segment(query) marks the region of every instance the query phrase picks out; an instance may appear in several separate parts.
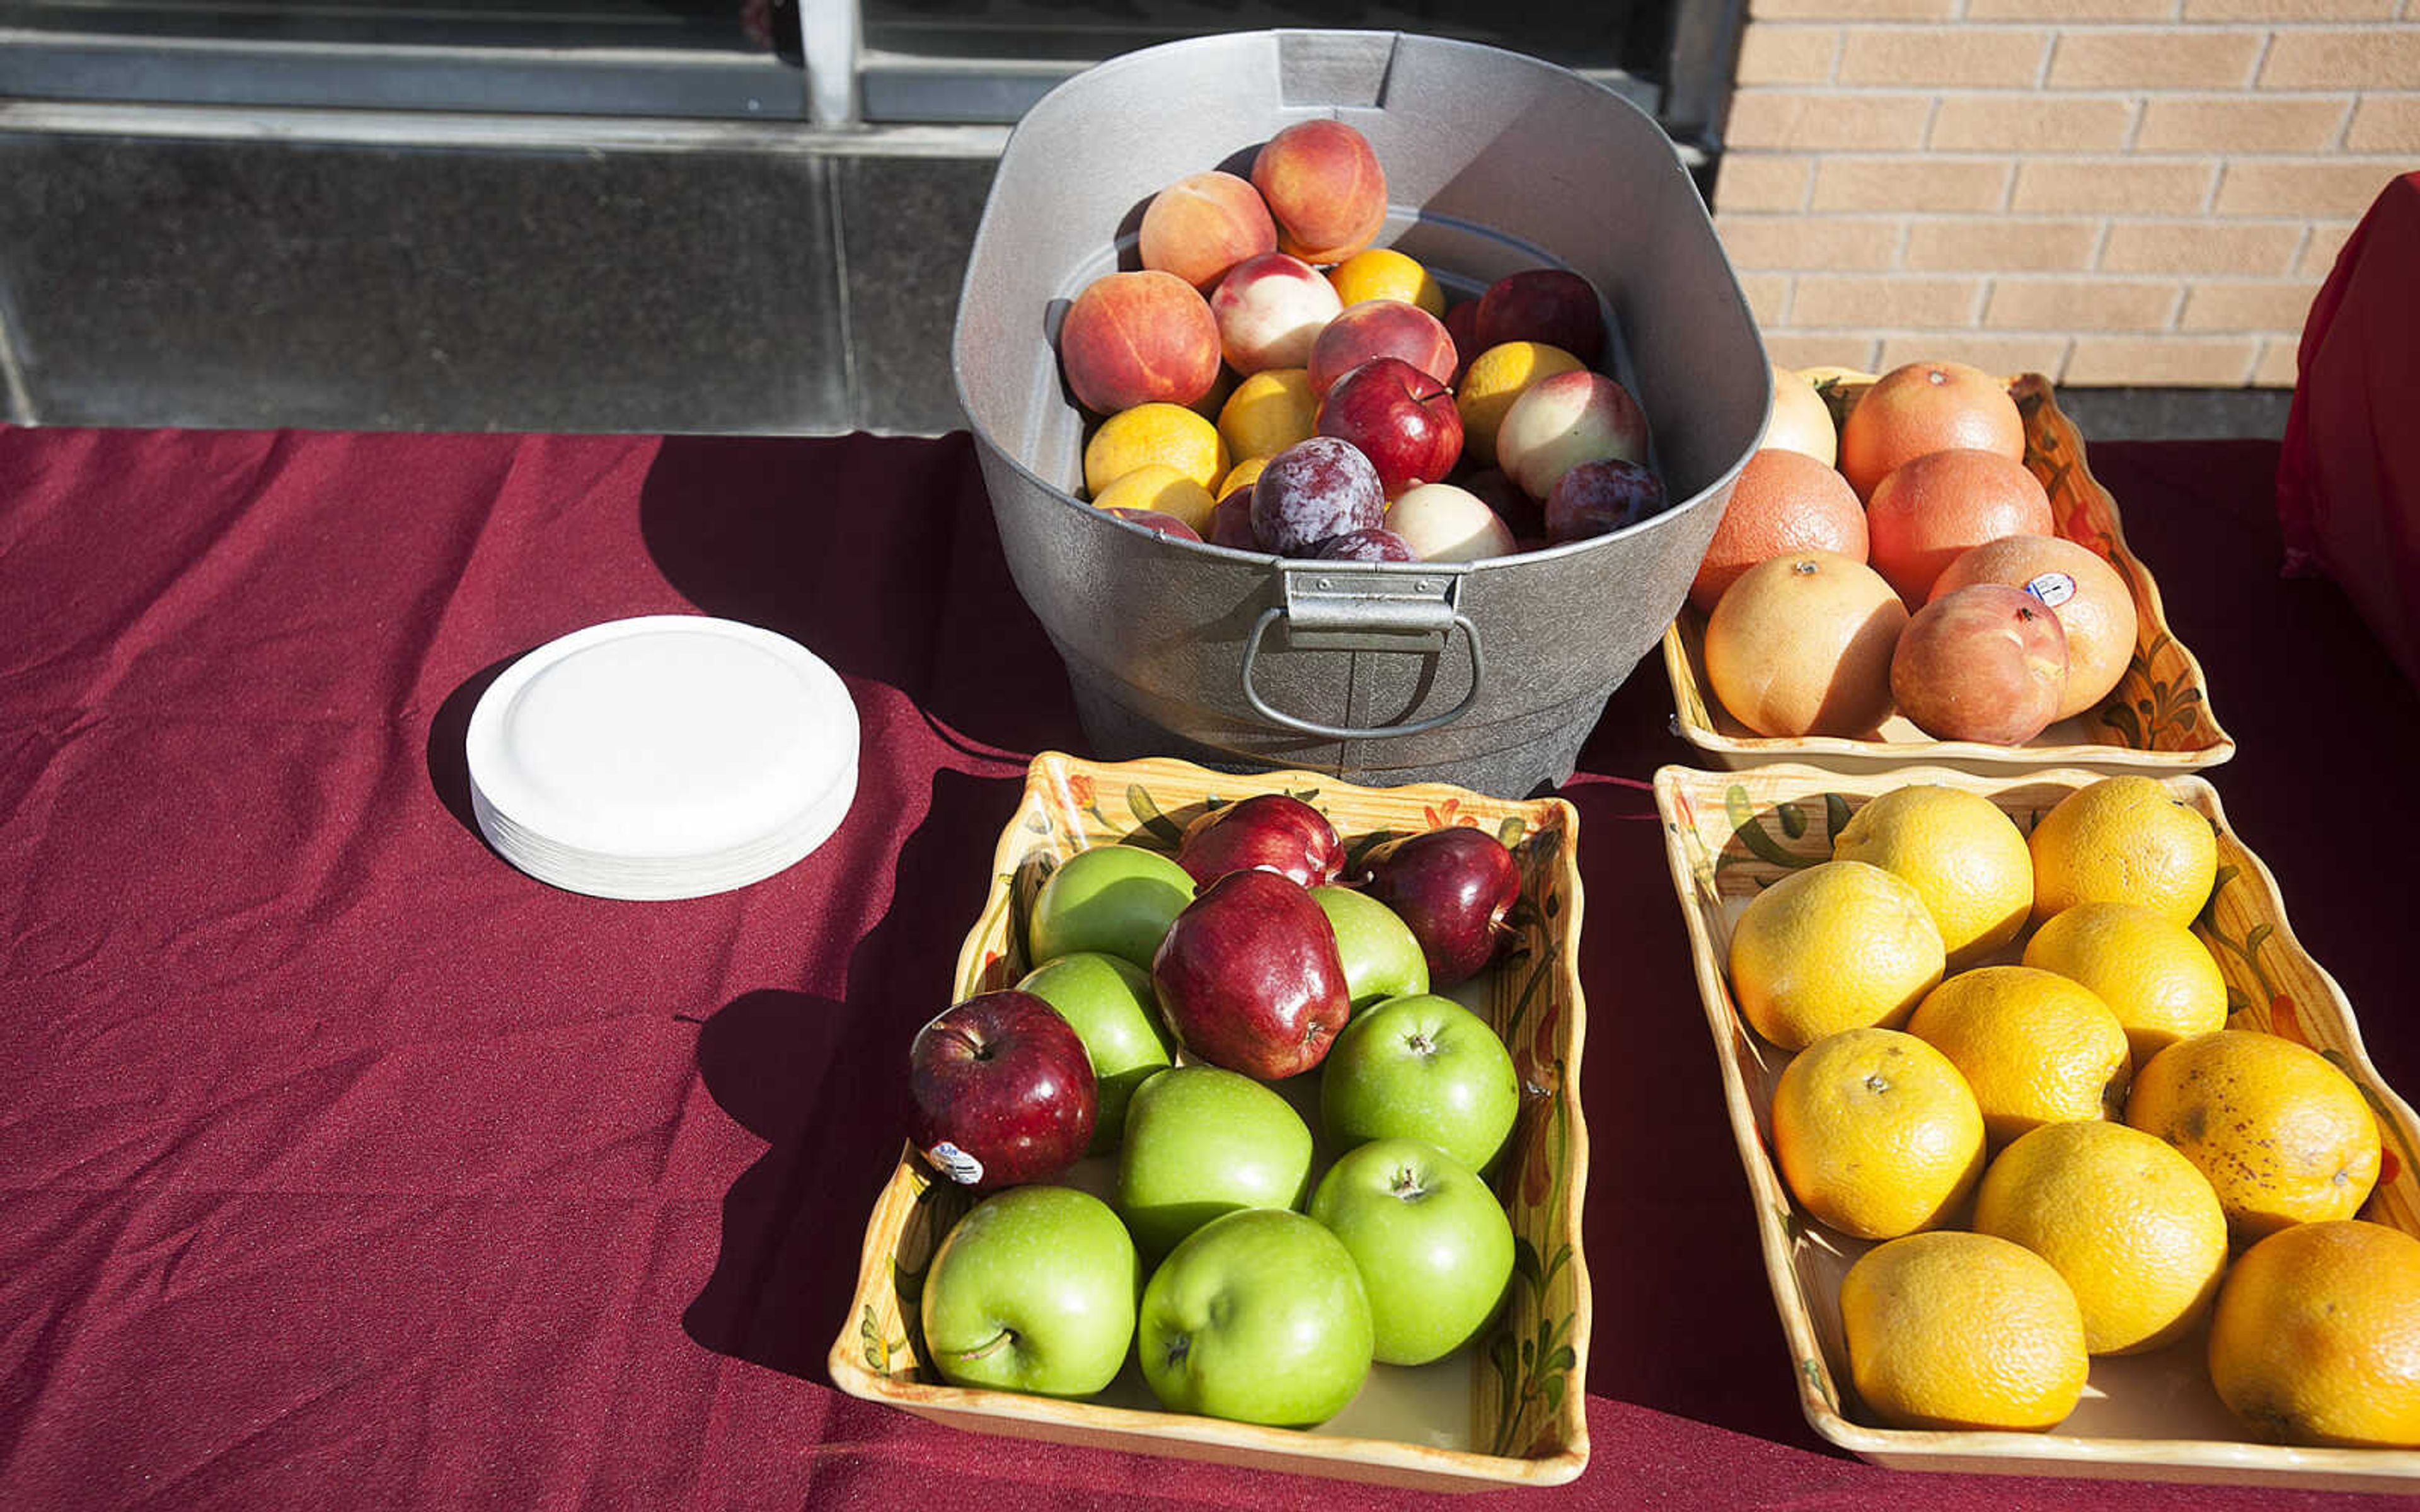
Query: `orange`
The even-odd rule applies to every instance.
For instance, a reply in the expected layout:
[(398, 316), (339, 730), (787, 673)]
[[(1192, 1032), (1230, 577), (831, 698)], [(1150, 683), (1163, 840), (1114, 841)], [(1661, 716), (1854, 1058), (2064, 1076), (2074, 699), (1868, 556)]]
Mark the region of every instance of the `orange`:
[(2052, 973), (2022, 965), (1982, 966), (1949, 977), (1925, 997), (1906, 1021), (1907, 1031), (1933, 1044), (1959, 1069), (1976, 1094), (1993, 1145), (2001, 1146), (2045, 1123), (2113, 1118), (2122, 1105), (2132, 1064), (2125, 1034), (2109, 1009), (2086, 988)]
[(1885, 475), (1907, 461), (1931, 452), (1958, 448), (1982, 449), (2021, 463), (2024, 454), (2024, 420), (2002, 383), (1977, 368), (1952, 362), (1908, 363), (1883, 376), (1856, 400), (1839, 429), (1838, 466), (1861, 499), (1869, 499)]
[(1868, 861), (1893, 872), (1914, 886), (1941, 930), (1950, 969), (1961, 969), (1990, 956), (2013, 941), (2026, 921), (2033, 896), (2032, 867), (2024, 837), (2009, 815), (1980, 795), (1938, 784), (1909, 784), (1878, 795), (1857, 810), (1835, 839), (1834, 858)]
[(1990, 582), (2028, 589), (2053, 609), (2065, 634), (2068, 656), (2067, 690), (2054, 719), (2069, 718), (2096, 705), (2120, 682), (2135, 651), (2138, 621), (2133, 594), (2111, 563), (2086, 546), (2053, 534), (2012, 534), (1971, 548), (1954, 559), (1933, 582), (1932, 599), (1972, 583)]
[(2180, 1041), (2153, 1057), (2142, 1069), (2126, 1102), (2125, 1121), (2170, 1143), (2210, 1178), (2239, 1242), (2251, 1242), (2292, 1224), (2348, 1218), (2358, 1212), (2376, 1182), (2381, 1161), (2379, 1126), (2360, 1090), (2345, 1073), (2319, 1053), (2283, 1038), (2255, 1031), (2222, 1029)]
[(1771, 1113), (1775, 1158), (1787, 1185), (1812, 1216), (1835, 1229), (1862, 1239), (1887, 1239), (1939, 1226), (1962, 1204), (1983, 1171), (1985, 1129), (1973, 1094), (1954, 1068), (1933, 1047), (1903, 1032), (1875, 1027), (1846, 1030), (1816, 1041), (1790, 1060), (1775, 1084)]
[(1270, 456), (1313, 435), (1319, 401), (1311, 387), (1307, 368), (1270, 368), (1244, 377), (1221, 407), (1216, 427), (1228, 455), (1240, 460)]
[(2035, 872), (2034, 919), (2039, 922), (2081, 903), (2123, 902), (2148, 907), (2179, 925), (2189, 925), (2199, 914), (2216, 882), (2216, 837), (2211, 822), (2150, 776), (2128, 775), (2098, 779), (2071, 792), (2040, 818), (2028, 839)]
[(2011, 1242), (1973, 1232), (1940, 1230), (1887, 1241), (1857, 1260), (1843, 1278), (1839, 1301), (1851, 1374), (1860, 1397), (1887, 1424), (1904, 1428), (2048, 1430), (2069, 1416), (2080, 1398), (2089, 1370), (2081, 1311), (2071, 1288), (2047, 1261)]
[(2137, 1067), (2177, 1041), (2225, 1027), (2227, 1012), (2226, 980), (2209, 949), (2190, 931), (2149, 908), (2127, 903), (2102, 902), (2077, 904), (2055, 915), (2040, 926), (2024, 947), (2022, 964), (2058, 973), (2087, 987), (2107, 1003), (2124, 1028)]
[(1951, 449), (1924, 454), (1890, 471), (1871, 492), (1867, 507), (1870, 563), (1914, 609), (1925, 604), (1943, 572), (1967, 549), (2013, 534), (2048, 535), (2055, 527), (2045, 488), (2022, 463), (1982, 449)]
[(1103, 510), (1124, 508), (1156, 511), (1175, 517), (1206, 538), (1216, 501), (1202, 484), (1166, 465), (1153, 464), (1129, 471), (1096, 492), (1092, 502)]
[(1773, 1043), (1793, 1050), (1845, 1029), (1899, 1025), (1942, 977), (1944, 955), (1938, 930), (1916, 891), (1900, 878), (1860, 861), (1831, 861), (1783, 876), (1748, 902), (1734, 925), (1727, 961), (1736, 1001), (1748, 1025)]
[(1229, 469), (1226, 448), (1217, 425), (1188, 409), (1166, 402), (1149, 402), (1114, 414), (1101, 424), (1084, 447), (1083, 462), (1086, 487), (1096, 502), (1103, 490), (1126, 473), (1150, 464), (1171, 467), (1206, 490)]
[(1747, 569), (1725, 591), (1708, 620), (1703, 644), (1707, 681), (1719, 703), (1754, 733), (1764, 736), (1861, 735), (1874, 729), (1891, 714), (1890, 660), (1909, 616), (1904, 605), (1879, 574), (1852, 558), (1821, 549), (1775, 557)]
[(1993, 1162), (1978, 1191), (1973, 1228), (2023, 1244), (2050, 1262), (2073, 1289), (2082, 1311), (2088, 1353), (2132, 1354), (2162, 1348), (2193, 1328), (2214, 1300), (2228, 1256), (2227, 1227), (2216, 1194), (2198, 1169), (2161, 1140), (2125, 1125), (2102, 1120), (2044, 1124), (2014, 1141)]
[(1369, 300), (1391, 300), (1413, 303), (1431, 315), (1442, 317), (1446, 310), (1443, 290), (1423, 264), (1393, 249), (1373, 248), (1357, 253), (1333, 268), (1326, 275), (1344, 307)]
[(2298, 1444), (2420, 1447), (2420, 1239), (2376, 1224), (2347, 1220), (2298, 1225), (2253, 1244), (2227, 1274), (2213, 1312), (2208, 1352), (2211, 1381), (2229, 1410), (2261, 1436)]
[(1828, 465), (1797, 451), (1769, 447), (1753, 454), (1741, 471), (1689, 591), (1690, 603), (1710, 613), (1726, 589), (1751, 566), (1773, 557), (1805, 550), (1824, 550), (1865, 563), (1869, 542), (1866, 512), (1843, 478)]

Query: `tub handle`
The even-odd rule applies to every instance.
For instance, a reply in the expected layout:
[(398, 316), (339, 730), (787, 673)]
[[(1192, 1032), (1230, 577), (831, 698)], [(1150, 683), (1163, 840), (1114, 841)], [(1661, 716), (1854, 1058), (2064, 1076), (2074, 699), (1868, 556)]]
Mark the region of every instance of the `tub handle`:
[[(1287, 563), (1282, 569), (1285, 602), (1264, 609), (1255, 622), (1244, 647), (1240, 676), (1246, 700), (1257, 716), (1280, 727), (1329, 739), (1348, 740), (1407, 736), (1436, 729), (1462, 717), (1475, 702), (1484, 683), (1485, 658), (1479, 628), (1458, 607), (1459, 587), (1468, 564), (1409, 574), (1353, 574), (1349, 579), (1361, 592), (1344, 587), (1345, 575)], [(1441, 651), (1458, 627), (1470, 660), (1469, 690), (1450, 710), (1426, 718), (1386, 726), (1337, 726), (1300, 717), (1275, 708), (1255, 686), (1255, 668), (1267, 632), (1280, 618), (1287, 622), (1293, 642), (1305, 649), (1339, 649), (1423, 653)]]

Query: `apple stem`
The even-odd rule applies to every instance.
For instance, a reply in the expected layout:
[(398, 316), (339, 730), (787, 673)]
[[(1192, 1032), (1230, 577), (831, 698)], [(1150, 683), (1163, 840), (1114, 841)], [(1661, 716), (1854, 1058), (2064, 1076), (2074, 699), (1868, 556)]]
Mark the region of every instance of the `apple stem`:
[(1003, 1329), (1001, 1333), (978, 1347), (960, 1352), (958, 1358), (965, 1361), (971, 1361), (985, 1359), (1005, 1347), (1014, 1343), (1016, 1336), (1015, 1331)]
[(1397, 1169), (1390, 1186), (1392, 1195), (1404, 1200), (1419, 1200), (1426, 1196), (1426, 1190), (1421, 1184), (1416, 1172), (1410, 1165)]
[(1425, 1056), (1434, 1054), (1435, 1048), (1434, 1041), (1424, 1032), (1416, 1032), (1405, 1041), (1406, 1047), (1416, 1054)]

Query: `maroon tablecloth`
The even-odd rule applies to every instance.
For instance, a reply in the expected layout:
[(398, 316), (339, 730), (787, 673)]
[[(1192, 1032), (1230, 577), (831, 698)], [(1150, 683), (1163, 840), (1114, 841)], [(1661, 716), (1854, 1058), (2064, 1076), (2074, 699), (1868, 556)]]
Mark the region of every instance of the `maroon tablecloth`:
[[(1373, 1506), (1402, 1501), (1368, 1489), (977, 1438), (840, 1396), (823, 1379), (867, 1211), (899, 1148), (907, 1040), (939, 1008), (1027, 754), (1083, 747), (1059, 668), (1008, 582), (967, 441), (424, 437), (0, 430), (0, 1506), (44, 1507), (827, 1505), (1019, 1506), (1049, 1501)], [(1589, 1383), (1594, 1463), (1567, 1503), (2210, 1507), (2263, 1499), (2200, 1489), (1885, 1473), (1824, 1447), (1800, 1421), (1645, 785), (1655, 764), (1685, 758), (1653, 660), (1615, 697), (1568, 794), (1582, 814), (1592, 1169), (1586, 1230), (1597, 1306)], [(653, 905), (554, 892), (501, 863), (470, 827), (459, 742), (474, 698), (509, 658), (578, 625), (635, 613), (697, 609), (768, 625), (811, 645), (844, 673), (864, 718), (861, 790), (846, 825), (807, 863), (737, 895)], [(2215, 776), (2242, 832), (2279, 872), (2299, 934), (2350, 992), (2387, 1078), (2420, 1088), (2420, 1028), (2408, 1022), (2408, 784), (2420, 705), (2330, 583), (2279, 580), (2268, 444), (2099, 447), (2094, 454), (2243, 753)]]

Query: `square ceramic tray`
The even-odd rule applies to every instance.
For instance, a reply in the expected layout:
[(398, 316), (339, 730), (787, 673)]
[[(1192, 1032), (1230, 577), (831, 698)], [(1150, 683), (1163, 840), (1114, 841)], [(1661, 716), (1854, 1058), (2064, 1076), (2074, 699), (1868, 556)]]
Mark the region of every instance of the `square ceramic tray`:
[[(1516, 1271), (1507, 1312), (1475, 1346), (1416, 1370), (1378, 1365), (1359, 1397), (1332, 1422), (1306, 1433), (1161, 1411), (1132, 1363), (1097, 1400), (1074, 1402), (942, 1384), (923, 1358), (917, 1318), (922, 1281), (936, 1245), (971, 1203), (962, 1189), (938, 1182), (906, 1148), (866, 1226), (857, 1291), (828, 1361), (840, 1389), (965, 1429), (1437, 1490), (1559, 1484), (1578, 1476), (1590, 1455), (1584, 1402), (1591, 1307), (1580, 1238), (1589, 1150), (1579, 1096), (1584, 1009), (1576, 968), (1581, 905), (1575, 810), (1560, 799), (1501, 800), (1438, 784), (1369, 790), (1300, 771), (1233, 777), (1166, 758), (1107, 765), (1047, 752), (1036, 758), (992, 859), (992, 888), (956, 962), (954, 999), (1015, 984), (1026, 971), (1025, 924), (1032, 898), (1056, 863), (1091, 846), (1125, 842), (1172, 852), (1185, 825), (1210, 806), (1285, 791), (1319, 807), (1358, 856), (1384, 838), (1457, 824), (1479, 826), (1507, 841), (1520, 864), (1523, 894), (1510, 918), (1518, 933), (1497, 964), (1451, 995), (1488, 1019), (1511, 1048), (1525, 1090), (1510, 1157), (1494, 1180), (1516, 1236)], [(1107, 1159), (1081, 1162), (1068, 1182), (1103, 1191)], [(1315, 1072), (1278, 1086), (1290, 1099), (1316, 1098)]]
[[(2156, 581), (2126, 545), (2115, 499), (2090, 475), (2080, 433), (2058, 409), (2049, 379), (2031, 373), (2010, 380), (2009, 390), (2024, 421), (2027, 466), (2046, 486), (2057, 532), (2090, 548), (2111, 563), (2132, 590), (2139, 621), (2135, 653), (2117, 687), (2093, 709), (2052, 726), (2022, 747), (1935, 740), (1896, 713), (1870, 738), (1758, 736), (1722, 706), (1707, 681), (1702, 651), (1707, 614), (1685, 602), (1662, 641), (1664, 663), (1675, 696), (1677, 733), (1719, 765), (1737, 770), (1776, 762), (1798, 762), (1843, 772), (1883, 771), (1919, 761), (1984, 774), (2069, 765), (2104, 773), (2135, 772), (2152, 775), (2196, 770), (2228, 761), (2236, 747), (2212, 714), (2203, 670), (2168, 626)], [(1875, 378), (1841, 369), (1810, 373), (1837, 419), (1845, 415)]]
[[(1748, 899), (1788, 871), (1829, 858), (1832, 837), (1869, 798), (1905, 783), (1938, 782), (1984, 795), (2028, 829), (2041, 812), (2097, 775), (2073, 768), (1985, 778), (1931, 766), (1859, 776), (1782, 764), (1730, 775), (1668, 766), (1654, 779), (1671, 874), (1687, 924), (1701, 1000), (1721, 1066), (1726, 1103), (1757, 1211), (1762, 1250), (1806, 1417), (1823, 1436), (1870, 1461), (1898, 1468), (2288, 1486), (2314, 1489), (2420, 1491), (2420, 1451), (2295, 1447), (2252, 1443), (2208, 1383), (2205, 1328), (2153, 1354), (2094, 1359), (2083, 1402), (2055, 1432), (1917, 1431), (1878, 1427), (1851, 1389), (1837, 1295), (1845, 1270), (1871, 1245), (1834, 1233), (1792, 1200), (1771, 1156), (1771, 1088), (1790, 1057), (1745, 1026), (1724, 976), (1730, 928)], [(2273, 877), (2230, 830), (2211, 785), (2191, 775), (2162, 779), (2177, 795), (2211, 820), (2218, 833), (2218, 885), (2195, 931), (2211, 947), (2227, 984), (2231, 1026), (2275, 1033), (2315, 1048), (2352, 1077), (2377, 1112), (2385, 1147), (2380, 1183), (2361, 1217), (2420, 1234), (2420, 1186), (2412, 1167), (2420, 1134), (2412, 1108), (2379, 1080), (2343, 993), (2292, 936)], [(1994, 961), (2017, 959), (2018, 944)]]

